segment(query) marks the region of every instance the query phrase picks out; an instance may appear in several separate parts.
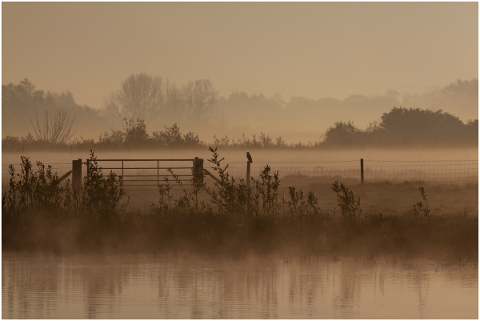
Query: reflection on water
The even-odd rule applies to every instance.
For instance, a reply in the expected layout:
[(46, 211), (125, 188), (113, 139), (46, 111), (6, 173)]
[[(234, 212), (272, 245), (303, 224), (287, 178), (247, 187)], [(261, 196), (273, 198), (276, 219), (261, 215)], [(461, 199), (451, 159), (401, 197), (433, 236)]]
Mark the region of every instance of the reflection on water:
[(326, 257), (302, 259), (298, 258), (288, 259), (276, 256), (238, 260), (204, 258), (186, 255), (153, 257), (137, 256), (75, 257), (29, 256), (4, 253), (2, 261), (2, 318), (9, 318), (197, 318), (443, 318), (478, 318), (478, 279), (477, 266), (446, 265), (436, 262), (409, 261), (381, 258), (374, 262), (341, 257), (339, 261)]

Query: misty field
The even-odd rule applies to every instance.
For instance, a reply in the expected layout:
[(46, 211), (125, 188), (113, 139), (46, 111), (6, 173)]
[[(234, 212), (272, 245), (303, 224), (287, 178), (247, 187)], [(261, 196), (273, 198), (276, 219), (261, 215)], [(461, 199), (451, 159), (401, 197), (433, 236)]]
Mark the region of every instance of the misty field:
[[(72, 253), (159, 253), (180, 251), (212, 255), (225, 255), (240, 259), (248, 254), (317, 255), (356, 255), (372, 261), (383, 255), (419, 256), (456, 261), (478, 260), (478, 183), (442, 183), (426, 181), (379, 181), (360, 184), (359, 180), (344, 180), (332, 177), (327, 180), (292, 179), (278, 174), (274, 165), (268, 165), (268, 158), (279, 160), (279, 156), (268, 152), (253, 154), (255, 163), (261, 170), (252, 173), (250, 186), (245, 182), (244, 153), (227, 152), (225, 161), (216, 150), (198, 156), (205, 157), (205, 166), (218, 178), (218, 182), (194, 176), (189, 184), (181, 183), (175, 176), (169, 180), (163, 180), (158, 188), (147, 190), (125, 188), (123, 179), (116, 174), (102, 169), (92, 155), (89, 170), (82, 189), (73, 191), (68, 182), (58, 183), (59, 173), (45, 163), (34, 164), (29, 158), (22, 158), (22, 166), (10, 166), (10, 174), (3, 174), (2, 221), (2, 246), (5, 251), (37, 251), (63, 254)], [(328, 159), (332, 154), (287, 153), (280, 158), (286, 162), (300, 158), (306, 161), (323, 157)], [(435, 159), (447, 151), (427, 152), (413, 151), (419, 157)], [(78, 156), (67, 154), (52, 156), (47, 160), (57, 164)], [(4, 155), (4, 162), (19, 163), (18, 155)], [(453, 155), (458, 158), (471, 157), (470, 152), (461, 151)], [(413, 157), (404, 153), (390, 154), (393, 159)], [(339, 157), (357, 158), (359, 154), (345, 153)], [(235, 162), (226, 162), (237, 159), (240, 165), (235, 169)]]

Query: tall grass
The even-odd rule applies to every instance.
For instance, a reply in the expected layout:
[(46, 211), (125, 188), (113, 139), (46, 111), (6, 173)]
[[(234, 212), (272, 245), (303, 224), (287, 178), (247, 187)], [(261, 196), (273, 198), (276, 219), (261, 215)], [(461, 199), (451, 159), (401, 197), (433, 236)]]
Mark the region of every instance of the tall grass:
[(28, 157), (21, 157), (21, 173), (16, 173), (13, 165), (9, 165), (9, 189), (2, 194), (2, 239), (4, 247), (22, 248), (28, 250), (58, 250), (62, 247), (78, 247), (93, 246), (102, 247), (102, 243), (108, 238), (114, 239), (119, 237), (120, 215), (125, 212), (127, 203), (122, 201), (123, 194), (122, 179), (112, 172), (106, 176), (98, 165), (93, 152), (91, 152), (88, 174), (85, 178), (84, 187), (77, 190), (71, 189), (69, 181), (64, 184), (59, 182), (58, 174), (52, 172), (52, 168), (37, 161), (35, 170)]
[[(38, 162), (35, 170), (27, 157), (22, 157), (22, 171), (17, 174), (11, 165), (9, 189), (2, 196), (3, 250), (18, 250), (47, 251), (62, 253), (114, 251), (125, 253), (169, 251), (189, 251), (243, 256), (250, 252), (263, 254), (275, 252), (294, 254), (344, 253), (369, 257), (385, 254), (444, 256), (456, 258), (477, 258), (478, 230), (478, 216), (459, 213), (437, 215), (428, 206), (424, 187), (419, 189), (423, 201), (415, 204), (413, 210), (399, 215), (385, 215), (379, 212), (363, 212), (359, 198), (343, 182), (335, 181), (331, 187), (334, 194), (320, 195), (324, 198), (336, 196), (339, 212), (320, 208), (318, 197), (312, 192), (305, 192), (289, 185), (287, 198), (281, 198), (278, 191), (281, 184), (278, 174), (267, 165), (257, 178), (251, 177), (249, 185), (245, 180), (237, 180), (228, 173), (228, 167), (215, 149), (211, 148), (212, 157), (208, 160), (214, 174), (220, 179), (209, 187), (199, 175), (193, 177), (188, 189), (172, 170), (173, 180), (165, 176), (158, 189), (158, 199), (147, 212), (127, 210), (128, 199), (124, 200), (123, 181), (114, 173), (103, 173), (92, 151), (83, 189), (72, 190), (68, 182), (59, 184), (57, 175), (48, 167)], [(181, 187), (181, 195), (172, 193), (173, 187)]]

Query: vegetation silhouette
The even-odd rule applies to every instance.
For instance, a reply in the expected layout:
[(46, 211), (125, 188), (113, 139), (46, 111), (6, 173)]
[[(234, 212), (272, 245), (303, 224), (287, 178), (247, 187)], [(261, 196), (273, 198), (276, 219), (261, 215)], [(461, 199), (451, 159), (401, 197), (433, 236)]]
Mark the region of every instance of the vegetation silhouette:
[[(214, 136), (214, 145), (223, 148), (316, 148), (389, 147), (407, 148), (414, 147), (459, 147), (476, 146), (478, 142), (478, 120), (470, 121), (465, 124), (453, 115), (441, 111), (433, 112), (429, 110), (399, 108), (395, 107), (388, 113), (383, 113), (381, 123), (373, 123), (365, 130), (361, 130), (354, 126), (353, 122), (337, 122), (326, 131), (323, 141), (305, 144), (286, 144), (280, 136), (274, 141), (270, 136), (263, 133), (258, 137), (254, 134), (251, 140), (243, 134), (241, 139), (231, 140), (226, 136), (220, 139)], [(38, 133), (36, 138), (30, 135), (21, 138), (8, 136), (2, 140), (4, 150), (19, 150), (25, 147), (35, 150), (71, 148), (78, 150), (101, 149), (113, 149), (134, 148), (138, 149), (153, 148), (206, 148), (206, 143), (200, 139), (198, 135), (190, 131), (186, 134), (182, 134), (179, 127), (176, 123), (169, 127), (165, 126), (163, 131), (154, 131), (151, 137), (147, 132), (145, 122), (141, 119), (124, 119), (123, 130), (112, 130), (101, 135), (97, 143), (92, 139), (76, 139), (67, 145), (65, 137), (61, 141), (51, 140), (46, 140)], [(71, 126), (67, 126), (69, 122), (60, 122), (57, 132), (69, 134)]]
[[(3, 150), (7, 151), (27, 149), (34, 150), (70, 149), (95, 150), (139, 147), (144, 148), (163, 148), (167, 145), (158, 137), (163, 128), (186, 127), (197, 132), (208, 131), (210, 136), (217, 131), (225, 132), (225, 124), (241, 138), (234, 139), (231, 135), (213, 136), (213, 145), (222, 148), (286, 148), (415, 147), (453, 147), (478, 145), (478, 118), (476, 114), (478, 99), (478, 79), (453, 83), (432, 93), (421, 95), (406, 95), (402, 105), (423, 106), (430, 109), (395, 107), (389, 111), (390, 106), (401, 106), (402, 102), (398, 98), (399, 94), (392, 89), (383, 96), (352, 95), (342, 100), (330, 98), (313, 100), (302, 97), (292, 97), (288, 103), (284, 102), (279, 94), (269, 99), (262, 95), (249, 95), (245, 93), (232, 93), (228, 98), (220, 97), (209, 80), (190, 81), (184, 86), (144, 73), (130, 75), (123, 83), (119, 90), (106, 99), (104, 109), (100, 110), (76, 103), (72, 92), (54, 93), (37, 89), (27, 78), (16, 84), (2, 85)], [(32, 128), (29, 121), (37, 114), (62, 115), (67, 114), (75, 119), (75, 131), (78, 135), (73, 141), (69, 139), (48, 143), (38, 133), (39, 123)], [(302, 130), (317, 132), (319, 139), (311, 142), (286, 143), (284, 136), (272, 137), (264, 132), (292, 127), (291, 119), (302, 125)], [(141, 122), (145, 125), (145, 136), (137, 138), (140, 144), (132, 144), (126, 134), (125, 124), (136, 126)], [(206, 147), (196, 133), (188, 132), (185, 138), (187, 144), (167, 144), (169, 148), (185, 146)], [(345, 115), (362, 122), (367, 122), (366, 115), (379, 115), (380, 120), (372, 122), (364, 129), (357, 128)], [(442, 110), (449, 110), (453, 105), (461, 115), (462, 119), (475, 118), (464, 122), (456, 116)], [(246, 137), (245, 132), (254, 127), (264, 129), (261, 133)], [(37, 135), (28, 134), (28, 129), (36, 131)], [(98, 140), (91, 138), (103, 132)], [(105, 132), (105, 128), (112, 128), (110, 132)]]
[(75, 118), (75, 132), (84, 135), (88, 131), (82, 129), (100, 128), (104, 128), (107, 121), (100, 110), (84, 105), (80, 105), (75, 101), (74, 96), (70, 91), (59, 93), (55, 93), (50, 91), (38, 90), (32, 82), (26, 78), (17, 84), (10, 83), (6, 85), (2, 85), (2, 131), (13, 137), (12, 134), (17, 135), (32, 129), (30, 119), (35, 119), (37, 113), (42, 115), (47, 112), (51, 115), (57, 115), (61, 113), (67, 113), (70, 117)]
[(478, 120), (469, 121), (465, 124), (457, 117), (446, 112), (439, 110), (435, 112), (428, 110), (398, 107), (394, 107), (391, 111), (382, 115), (380, 123), (371, 123), (369, 127), (365, 130), (361, 130), (355, 127), (353, 122), (337, 122), (327, 130), (322, 146), (337, 147), (361, 147), (365, 146), (374, 147), (434, 147), (457, 146), (474, 146), (478, 144)]
[[(423, 201), (414, 205), (413, 209), (397, 214), (362, 211), (359, 198), (342, 182), (336, 180), (332, 185), (341, 214), (321, 208), (314, 192), (306, 193), (290, 185), (287, 200), (278, 193), (281, 182), (277, 174), (267, 164), (257, 178), (250, 177), (252, 183), (249, 188), (243, 179), (237, 180), (228, 173), (228, 164), (224, 164), (216, 148), (210, 148), (212, 156), (209, 160), (213, 173), (220, 179), (211, 186), (199, 176), (194, 176), (188, 189), (175, 174), (172, 180), (165, 176), (159, 187), (158, 201), (152, 204), (149, 211), (128, 210), (122, 179), (112, 172), (105, 174), (95, 161), (95, 156), (92, 151), (83, 189), (72, 190), (68, 182), (59, 184), (58, 176), (50, 167), (38, 162), (35, 170), (27, 157), (22, 157), (21, 171), (17, 174), (11, 164), (9, 186), (2, 196), (2, 250), (41, 251), (64, 254), (89, 252), (150, 253), (181, 251), (242, 257), (250, 253), (264, 254), (277, 252), (290, 255), (348, 254), (368, 257), (393, 254), (415, 256), (447, 257), (455, 259), (478, 259), (478, 216), (465, 213), (437, 214), (427, 206), (425, 189), (419, 187)], [(180, 188), (181, 194), (173, 193), (173, 187)]]

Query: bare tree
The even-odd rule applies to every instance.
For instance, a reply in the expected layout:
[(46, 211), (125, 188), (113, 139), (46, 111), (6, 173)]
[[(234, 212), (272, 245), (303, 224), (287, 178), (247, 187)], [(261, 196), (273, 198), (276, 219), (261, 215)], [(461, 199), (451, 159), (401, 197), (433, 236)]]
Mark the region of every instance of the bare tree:
[(36, 141), (43, 141), (51, 143), (55, 143), (64, 144), (68, 142), (74, 134), (71, 130), (75, 120), (75, 116), (72, 118), (68, 115), (66, 111), (61, 111), (56, 114), (53, 118), (49, 118), (48, 110), (45, 110), (45, 117), (41, 126), (37, 111), (37, 110), (36, 111), (36, 121), (35, 125), (30, 117), (30, 120), (32, 125), (36, 136)]
[(141, 119), (148, 122), (155, 118), (163, 111), (164, 105), (164, 96), (162, 88), (162, 81), (161, 77), (153, 77), (144, 72), (139, 74), (133, 74), (126, 79), (122, 84), (121, 89), (111, 94), (109, 98), (105, 100), (105, 110), (108, 116), (115, 118), (118, 121), (123, 121), (123, 119)]
[(167, 80), (164, 87), (165, 93), (165, 106), (163, 116), (164, 124), (176, 123), (182, 120), (182, 114), (184, 107), (184, 103), (181, 89), (177, 87), (177, 85)]
[(191, 122), (206, 121), (215, 116), (215, 103), (218, 98), (218, 93), (214, 88), (210, 80), (197, 80), (194, 82), (190, 82), (182, 88), (183, 108), (183, 115), (185, 119)]

